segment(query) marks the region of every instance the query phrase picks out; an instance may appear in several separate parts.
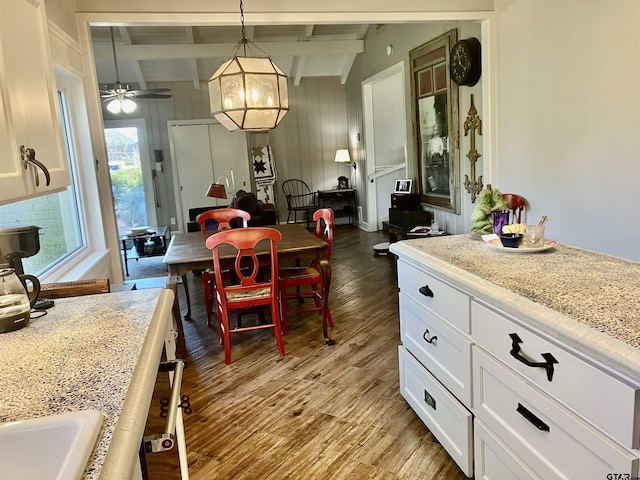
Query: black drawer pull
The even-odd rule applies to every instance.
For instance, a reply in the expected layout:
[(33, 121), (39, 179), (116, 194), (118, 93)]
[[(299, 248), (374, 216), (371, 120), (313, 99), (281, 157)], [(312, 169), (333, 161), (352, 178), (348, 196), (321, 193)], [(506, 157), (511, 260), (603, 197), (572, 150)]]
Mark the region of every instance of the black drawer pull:
[(430, 336), (429, 330), (427, 329), (425, 329), (425, 331), (423, 335), (423, 338), (427, 343), (436, 345), (437, 340), (438, 336)]
[(528, 366), (545, 368), (547, 375), (548, 381), (552, 381), (554, 370), (553, 364), (559, 363), (558, 362), (551, 353), (542, 353), (541, 355), (545, 360), (545, 362), (532, 362), (522, 355), (520, 353), (520, 344), (522, 341), (516, 333), (509, 334), (512, 340), (512, 348), (510, 351), (511, 356)]
[(522, 404), (518, 403), (517, 412), (519, 413), (539, 430), (542, 431), (550, 431), (549, 426), (525, 407)]
[(435, 398), (431, 396), (429, 392), (425, 389), (424, 392), (424, 402), (434, 410), (438, 410), (436, 408), (436, 402)]
[(419, 293), (420, 293), (425, 296), (430, 297), (434, 297), (434, 294), (427, 284), (423, 286), (419, 288)]

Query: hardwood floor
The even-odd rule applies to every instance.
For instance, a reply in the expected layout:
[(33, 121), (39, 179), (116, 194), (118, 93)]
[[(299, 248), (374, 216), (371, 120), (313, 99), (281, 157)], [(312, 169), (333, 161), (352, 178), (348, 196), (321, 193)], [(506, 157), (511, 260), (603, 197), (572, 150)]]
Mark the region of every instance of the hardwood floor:
[[(395, 264), (393, 256), (374, 256), (372, 246), (388, 239), (382, 232), (367, 233), (353, 227), (337, 226), (334, 235), (333, 274), (330, 303), (336, 328), (329, 330), (336, 346), (326, 346), (323, 341), (320, 317), (316, 312), (289, 316), (285, 343), (286, 357), (278, 356), (273, 332), (265, 330), (232, 336), (232, 364), (226, 366), (217, 330), (207, 328), (200, 278), (189, 274), (193, 318), (184, 322), (188, 353), (182, 392), (189, 397), (192, 414), (184, 415), (190, 479), (207, 479), (356, 479), (408, 480), (413, 479), (459, 479), (466, 478), (399, 394), (397, 349), (399, 342), (398, 301)], [(178, 454), (174, 451), (146, 455), (150, 479), (179, 479)], [(168, 387), (159, 380), (151, 409), (147, 430), (157, 433), (165, 421), (159, 417), (161, 397), (168, 397)]]

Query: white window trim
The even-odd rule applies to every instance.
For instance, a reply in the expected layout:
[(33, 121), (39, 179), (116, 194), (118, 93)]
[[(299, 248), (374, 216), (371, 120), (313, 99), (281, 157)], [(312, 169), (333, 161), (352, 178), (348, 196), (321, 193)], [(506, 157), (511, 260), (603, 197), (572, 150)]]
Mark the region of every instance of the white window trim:
[(110, 277), (109, 257), (105, 239), (101, 208), (98, 200), (99, 196), (88, 123), (83, 84), (83, 79), (73, 73), (55, 66), (57, 88), (65, 93), (69, 115), (69, 135), (71, 136), (70, 147), (74, 152), (76, 173), (75, 185), (78, 196), (79, 220), (82, 226), (85, 245), (40, 276), (40, 282), (45, 283), (103, 277)]

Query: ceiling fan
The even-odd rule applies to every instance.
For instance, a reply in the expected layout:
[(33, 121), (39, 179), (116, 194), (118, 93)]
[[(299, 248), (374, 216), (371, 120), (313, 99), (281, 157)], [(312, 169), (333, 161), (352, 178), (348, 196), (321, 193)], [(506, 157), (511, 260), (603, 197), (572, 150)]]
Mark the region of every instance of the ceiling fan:
[(169, 98), (172, 96), (165, 92), (170, 92), (169, 88), (131, 90), (129, 85), (121, 83), (119, 79), (119, 74), (115, 44), (113, 27), (110, 27), (110, 31), (113, 55), (116, 80), (116, 84), (105, 85), (104, 90), (100, 90), (100, 95), (104, 102), (109, 102), (106, 108), (113, 113), (119, 113), (122, 109), (126, 114), (136, 109), (136, 105), (131, 98)]

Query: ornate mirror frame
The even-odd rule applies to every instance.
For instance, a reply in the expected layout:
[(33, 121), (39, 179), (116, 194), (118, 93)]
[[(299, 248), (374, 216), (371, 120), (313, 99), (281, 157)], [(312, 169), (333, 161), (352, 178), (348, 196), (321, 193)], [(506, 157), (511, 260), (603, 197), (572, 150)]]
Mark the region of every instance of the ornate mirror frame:
[(460, 171), (459, 134), (458, 87), (451, 79), (449, 73), (449, 60), (451, 48), (457, 40), (457, 30), (454, 29), (410, 51), (413, 131), (415, 140), (415, 152), (418, 169), (418, 190), (422, 203), (444, 210), (460, 214)]

